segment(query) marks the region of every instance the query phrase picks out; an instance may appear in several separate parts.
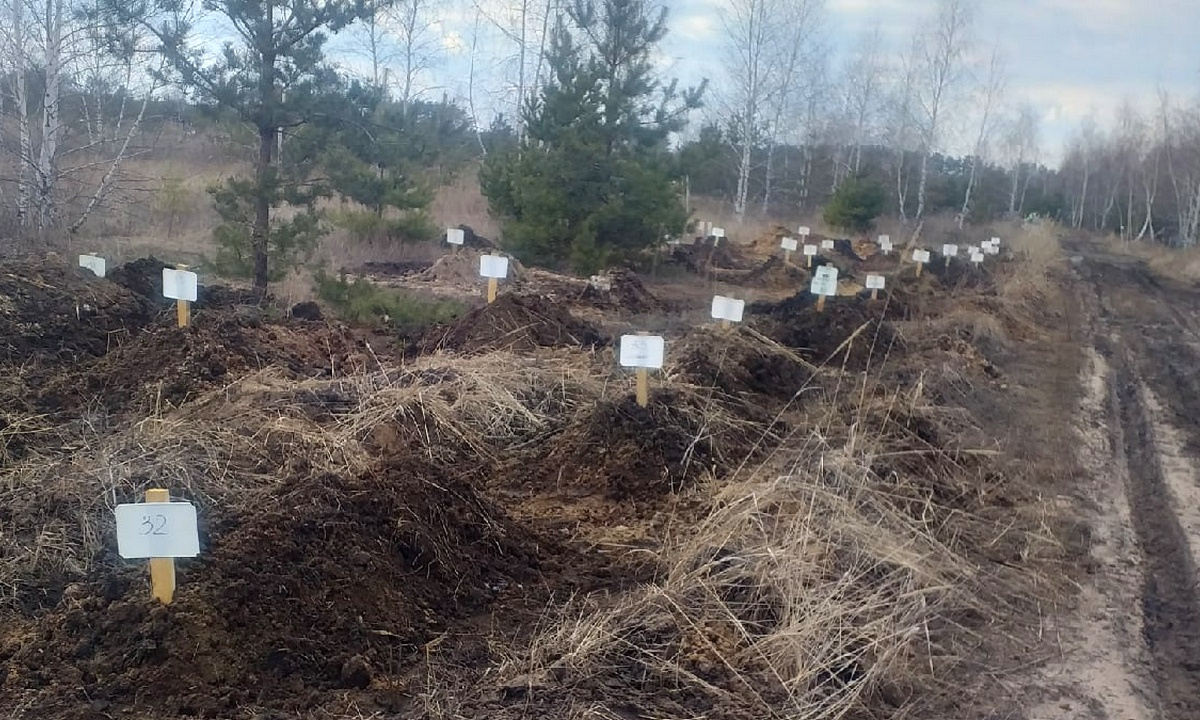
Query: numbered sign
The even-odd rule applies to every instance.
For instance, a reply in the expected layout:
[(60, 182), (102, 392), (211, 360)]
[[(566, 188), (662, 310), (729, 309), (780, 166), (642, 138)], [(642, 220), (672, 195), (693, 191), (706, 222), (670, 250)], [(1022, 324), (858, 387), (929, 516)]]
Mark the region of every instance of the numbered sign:
[(799, 246), (796, 238), (790, 237), (785, 237), (781, 239), (781, 246), (785, 251), (793, 252), (797, 250)]
[(198, 278), (195, 272), (168, 268), (164, 268), (162, 272), (163, 288), (163, 294), (166, 298), (191, 302), (195, 302), (197, 298)]
[(480, 276), (486, 278), (497, 279), (506, 278), (508, 273), (508, 257), (497, 255), (482, 255), (480, 258)]
[(818, 247), (814, 244), (805, 244), (803, 247), (803, 254), (806, 256), (816, 256), (818, 252)]
[(720, 227), (713, 227), (711, 230), (711, 236), (715, 238), (725, 238), (725, 229)]
[(714, 319), (732, 322), (741, 322), (743, 318), (745, 304), (745, 300), (716, 295), (713, 299), (712, 303), (711, 314)]
[(621, 366), (645, 369), (660, 369), (663, 365), (665, 350), (665, 342), (662, 336), (636, 335), (623, 335), (620, 340), (619, 362)]
[(984, 247), (984, 252), (989, 255), (999, 255), (999, 246), (994, 244), (989, 244)]
[(80, 267), (89, 270), (98, 277), (103, 278), (106, 273), (106, 262), (104, 258), (91, 254), (80, 255), (78, 262)]
[(918, 249), (914, 249), (912, 255), (913, 261), (919, 263), (928, 263), (930, 259), (930, 253), (928, 250)]
[(831, 265), (826, 265), (817, 268), (811, 282), (811, 292), (816, 295), (823, 296), (836, 296), (837, 288), (838, 271), (837, 268)]
[(867, 274), (865, 281), (865, 288), (873, 290), (880, 290), (885, 288), (885, 277), (877, 274)]
[(977, 264), (982, 263), (984, 259), (984, 254), (977, 250), (970, 254), (970, 261)]
[(463, 229), (459, 228), (449, 228), (447, 231), (447, 242), (452, 245), (461, 246), (465, 243), (465, 234)]
[(798, 234), (803, 237), (807, 237), (811, 232), (809, 226), (800, 226), (798, 229)]
[(115, 509), (118, 554), (126, 559), (192, 557), (199, 555), (197, 516), (194, 506), (186, 502), (163, 502), (155, 503), (118, 504)]
[(958, 255), (959, 247), (955, 244), (944, 244), (942, 250), (942, 254), (947, 257), (954, 257)]
[(893, 248), (892, 242), (889, 235), (884, 234), (878, 236), (878, 243), (881, 250), (884, 254), (890, 254)]
[(826, 250), (833, 250), (835, 246), (834, 240), (830, 239), (823, 239), (820, 244), (821, 249)]

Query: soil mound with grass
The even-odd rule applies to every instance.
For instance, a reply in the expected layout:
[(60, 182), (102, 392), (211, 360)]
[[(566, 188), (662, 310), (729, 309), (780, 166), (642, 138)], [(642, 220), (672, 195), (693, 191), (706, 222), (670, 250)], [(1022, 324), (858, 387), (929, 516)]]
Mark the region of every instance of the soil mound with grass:
[(664, 304), (645, 287), (637, 273), (629, 269), (621, 268), (612, 270), (605, 275), (609, 289), (600, 289), (590, 282), (581, 295), (581, 301), (592, 307), (627, 312), (653, 312), (663, 310)]
[(882, 320), (884, 303), (880, 300), (876, 306), (863, 299), (838, 297), (828, 298), (823, 312), (816, 311), (816, 297), (805, 291), (776, 303), (754, 303), (747, 306), (747, 314), (757, 316), (756, 324), (763, 334), (782, 345), (795, 350), (809, 361), (818, 364), (844, 365), (849, 370), (862, 370), (883, 360), (885, 354), (895, 351), (898, 338), (890, 323)]
[[(653, 499), (680, 489), (702, 478), (707, 473), (724, 473), (743, 461), (754, 451), (770, 421), (764, 413), (739, 405), (735, 406), (674, 389), (654, 389), (647, 408), (639, 407), (633, 395), (599, 402), (578, 414), (560, 433), (546, 443), (548, 449), (539, 461), (544, 476), (535, 479), (545, 484), (567, 488), (571, 495), (601, 494), (615, 500)], [(769, 447), (772, 443), (764, 440), (759, 447)]]
[(668, 369), (672, 376), (687, 383), (735, 397), (748, 396), (757, 402), (764, 398), (788, 401), (810, 380), (815, 368), (795, 352), (744, 326), (737, 326), (729, 329), (705, 328), (691, 333), (672, 344)]
[(987, 268), (978, 266), (970, 261), (963, 248), (960, 255), (951, 259), (948, 266), (944, 257), (939, 255), (933, 258), (931, 262), (926, 265), (925, 272), (936, 278), (943, 288), (952, 289), (966, 289), (977, 290), (990, 287), (991, 283), (991, 274)]
[(700, 238), (691, 244), (682, 244), (673, 246), (667, 259), (669, 263), (679, 265), (696, 274), (704, 274), (714, 269), (733, 270), (745, 270), (749, 264), (741, 249), (735, 246), (726, 238), (714, 245), (711, 239)]
[(811, 278), (810, 271), (796, 264), (794, 259), (786, 264), (781, 256), (775, 255), (769, 257), (761, 264), (750, 271), (739, 280), (740, 284), (750, 287), (769, 289), (800, 288), (807, 286)]
[(74, 363), (103, 355), (152, 321), (156, 310), (146, 298), (122, 286), (59, 260), (38, 260), (34, 261), (14, 261), (0, 265), (0, 364), (12, 367), (40, 367)]
[(524, 296), (505, 294), (498, 297), (495, 302), (474, 309), (448, 326), (431, 329), (418, 344), (419, 351), (426, 353), (441, 350), (451, 350), (465, 352), (484, 352), (498, 350), (516, 351), (558, 346), (591, 347), (604, 344), (606, 340), (594, 326), (575, 317), (561, 305), (557, 304), (542, 296)]
[(183, 329), (165, 321), (149, 327), (102, 356), (79, 363), (48, 378), (37, 394), (42, 407), (52, 411), (77, 411), (85, 407), (102, 407), (112, 414), (128, 410), (152, 416), (178, 406), (206, 390), (267, 367), (276, 367), (295, 379), (326, 376), (334, 372), (347, 372), (350, 356), (356, 353), (354, 337), (346, 328), (312, 323), (266, 324), (235, 313), (198, 313), (192, 325)]
[(110, 708), (138, 708), (168, 716), (233, 717), (245, 706), (267, 702), (276, 711), (300, 711), (320, 705), (332, 691), (366, 688), (377, 673), (394, 675), (421, 655), (421, 647), (454, 621), (484, 611), (504, 587), (527, 580), (534, 563), (521, 532), (463, 481), (415, 456), (387, 463), (356, 476), (303, 474), (283, 480), (241, 507), (213, 508), (203, 520), (201, 557), (181, 562), (175, 603), (163, 608), (149, 600), (143, 566), (120, 561), (112, 550), (88, 580), (68, 586), (57, 609), (37, 620), (33, 637), (0, 638), (0, 665), (7, 669), (0, 685), (0, 705), (34, 704), (45, 717), (92, 718)]
[[(481, 255), (488, 254), (474, 249), (459, 249), (450, 251), (425, 270), (415, 276), (418, 280), (462, 286), (475, 286), (484, 287), (487, 280), (479, 276)], [(524, 267), (515, 258), (509, 257), (508, 277), (501, 280), (501, 284), (520, 282), (526, 277)]]

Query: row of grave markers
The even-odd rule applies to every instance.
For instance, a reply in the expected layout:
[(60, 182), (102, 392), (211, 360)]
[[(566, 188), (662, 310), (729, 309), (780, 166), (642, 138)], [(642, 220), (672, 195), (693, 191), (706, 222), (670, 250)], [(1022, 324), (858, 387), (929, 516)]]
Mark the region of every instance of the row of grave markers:
[[(152, 597), (163, 604), (171, 604), (176, 589), (175, 558), (195, 557), (200, 554), (197, 513), (191, 502), (171, 501), (168, 489), (154, 488), (145, 491), (145, 502), (120, 504), (114, 507), (118, 552), (123, 559), (148, 559)], [(621, 335), (618, 356), (619, 366), (634, 369), (636, 381), (636, 401), (641, 408), (649, 405), (649, 371), (662, 369), (665, 359), (665, 338), (647, 333)], [(163, 296), (177, 301), (179, 326), (188, 325), (188, 304), (197, 300), (197, 274), (181, 267), (163, 269)], [(826, 298), (837, 295), (838, 268), (828, 264), (815, 268), (809, 291), (817, 296), (816, 311), (823, 312)], [(480, 276), (488, 280), (488, 304), (496, 300), (498, 280), (508, 276), (509, 259), (497, 253), (480, 256)], [(709, 314), (725, 328), (744, 319), (745, 300), (715, 294)], [(971, 262), (980, 263), (986, 254), (999, 255), (1000, 238), (994, 237), (978, 246), (967, 246)], [(105, 274), (105, 261), (95, 253), (79, 256), (79, 264), (102, 278)], [(867, 274), (864, 286), (871, 291), (871, 299), (875, 301), (887, 282), (882, 274)], [(930, 261), (929, 250), (915, 249), (912, 254), (919, 275), (924, 264)], [(463, 229), (449, 229), (446, 241), (460, 247), (465, 241)], [(785, 237), (780, 241), (786, 258), (799, 247), (799, 240)], [(941, 250), (947, 264), (960, 252), (956, 244), (945, 244)], [(878, 240), (881, 251), (889, 255), (894, 249), (888, 235), (880, 235)], [(818, 245), (804, 244), (804, 254), (810, 259), (817, 254)], [(834, 249), (834, 241), (828, 239), (821, 242), (821, 249)], [(799, 235), (807, 237), (809, 228), (800, 226)]]

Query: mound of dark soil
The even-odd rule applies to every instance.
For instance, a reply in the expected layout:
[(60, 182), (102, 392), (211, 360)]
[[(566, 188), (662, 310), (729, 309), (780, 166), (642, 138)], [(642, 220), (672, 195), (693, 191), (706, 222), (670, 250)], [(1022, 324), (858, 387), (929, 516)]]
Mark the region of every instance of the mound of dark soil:
[(773, 255), (761, 264), (753, 269), (740, 279), (739, 283), (749, 287), (774, 289), (806, 287), (811, 279), (810, 271), (804, 267), (804, 260), (794, 252), (791, 263), (785, 263), (782, 257)]
[(434, 263), (429, 260), (411, 260), (407, 261), (370, 261), (363, 263), (361, 270), (363, 274), (394, 277), (417, 274), (430, 268)]
[[(477, 234), (470, 226), (464, 225), (459, 225), (458, 228), (463, 230), (464, 238), (463, 247), (486, 250), (492, 250), (498, 247), (494, 242), (487, 238)], [(446, 233), (442, 233), (440, 240), (442, 244), (446, 244)]]
[(728, 330), (706, 329), (693, 333), (672, 345), (670, 368), (677, 377), (687, 383), (716, 390), (724, 394), (737, 397), (747, 394), (786, 401), (791, 399), (811, 378), (811, 370), (786, 348), (771, 345), (749, 335), (739, 326)]
[(711, 240), (701, 238), (692, 244), (682, 244), (673, 246), (667, 258), (668, 263), (679, 265), (694, 273), (704, 274), (713, 269), (727, 269), (740, 270), (747, 269), (747, 262), (743, 253), (726, 239), (722, 239), (718, 244), (712, 244)]
[(967, 289), (978, 290), (990, 287), (992, 283), (991, 273), (984, 267), (978, 267), (965, 256), (953, 257), (949, 264), (945, 263), (945, 258), (940, 255), (931, 259), (925, 268), (925, 272), (936, 278), (944, 288), (953, 289)]
[(147, 413), (179, 405), (215, 385), (232, 382), (244, 374), (274, 366), (297, 378), (328, 376), (332, 370), (342, 370), (348, 356), (355, 352), (355, 340), (349, 331), (326, 325), (263, 324), (232, 314), (217, 314), (198, 315), (192, 325), (184, 329), (164, 322), (148, 328), (105, 355), (77, 365), (49, 378), (38, 394), (42, 406), (51, 411), (73, 411), (96, 403), (111, 412), (134, 410)]
[(156, 309), (146, 298), (118, 284), (94, 276), (90, 272), (67, 264), (60, 260), (40, 260), (34, 261), (11, 261), (0, 266), (0, 364), (11, 366), (41, 366), (73, 363), (103, 355), (152, 320)]
[[(162, 269), (174, 267), (151, 256), (135, 260), (118, 267), (107, 274), (108, 279), (144, 298), (155, 306), (164, 307), (175, 305), (175, 301), (165, 298), (162, 293)], [(201, 285), (198, 289), (195, 308), (226, 308), (241, 305), (259, 305), (259, 298), (251, 288), (220, 285)]]
[(664, 304), (647, 289), (635, 271), (623, 268), (612, 270), (608, 274), (611, 289), (599, 290), (589, 284), (582, 293), (581, 300), (592, 307), (631, 312), (652, 312), (664, 309)]
[(561, 305), (556, 304), (544, 297), (502, 294), (492, 303), (474, 309), (448, 326), (431, 329), (418, 343), (419, 352), (427, 353), (443, 349), (467, 352), (484, 352), (496, 350), (530, 350), (538, 347), (571, 346), (589, 347), (603, 344), (605, 340), (594, 326), (575, 317)]
[(883, 303), (871, 304), (860, 298), (828, 297), (823, 313), (815, 311), (816, 297), (805, 291), (777, 303), (755, 303), (747, 306), (747, 314), (759, 316), (756, 323), (763, 333), (780, 344), (794, 349), (813, 363), (845, 364), (849, 370), (861, 370), (882, 360), (885, 353), (897, 351), (893, 344), (897, 337), (891, 325), (882, 319)]
[[(706, 408), (703, 399), (666, 388), (652, 391), (648, 408), (639, 407), (633, 395), (599, 402), (573, 419), (564, 430), (547, 443), (545, 453), (539, 462), (546, 475), (533, 480), (565, 488), (577, 495), (602, 494), (614, 500), (652, 499), (681, 488), (701, 477), (707, 471), (720, 473), (730, 469), (747, 457), (771, 422), (761, 410), (753, 422), (737, 425), (705, 422), (709, 412), (721, 408), (727, 412), (730, 407), (712, 403)], [(746, 412), (748, 407), (738, 406), (735, 411)]]
[(505, 586), (527, 580), (534, 564), (522, 532), (466, 484), (415, 455), (355, 477), (315, 474), (287, 479), (244, 508), (213, 508), (203, 524), (200, 558), (181, 562), (175, 603), (164, 608), (149, 600), (143, 566), (107, 556), (89, 580), (69, 586), (57, 608), (36, 620), (36, 643), (0, 636), (0, 665), (8, 671), (0, 680), (0, 706), (17, 707), (18, 698), (49, 718), (93, 718), (100, 709), (152, 711), (157, 716), (235, 717), (245, 705), (267, 704), (277, 711), (301, 711), (321, 704), (333, 690), (366, 688), (377, 675), (395, 676), (422, 656), (422, 646), (453, 621), (484, 611)]

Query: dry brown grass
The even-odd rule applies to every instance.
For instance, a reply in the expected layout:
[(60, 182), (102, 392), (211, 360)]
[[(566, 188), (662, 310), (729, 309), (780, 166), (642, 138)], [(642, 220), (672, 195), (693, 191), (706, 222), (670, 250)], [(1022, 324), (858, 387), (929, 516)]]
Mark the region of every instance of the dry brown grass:
[(438, 189), (433, 202), (430, 207), (430, 213), (440, 227), (455, 227), (459, 225), (466, 225), (474, 229), (477, 234), (496, 241), (500, 234), (499, 225), (489, 212), (488, 203), (481, 190), (478, 179), (478, 168), (470, 167), (461, 171), (453, 183)]
[(1115, 235), (1109, 234), (1098, 240), (1099, 244), (1110, 253), (1136, 257), (1146, 262), (1147, 266), (1158, 275), (1183, 283), (1191, 283), (1200, 282), (1200, 246), (1181, 248), (1169, 247), (1153, 241), (1127, 241)]

